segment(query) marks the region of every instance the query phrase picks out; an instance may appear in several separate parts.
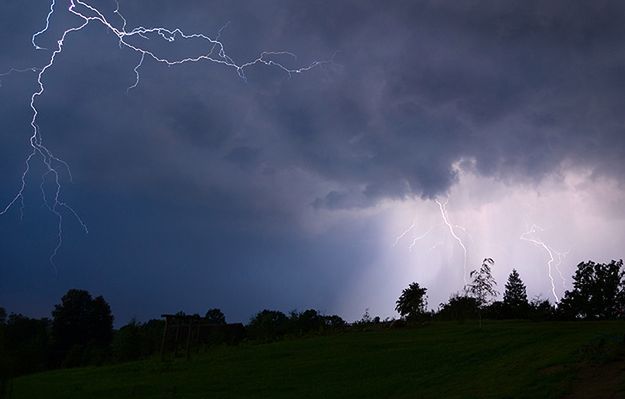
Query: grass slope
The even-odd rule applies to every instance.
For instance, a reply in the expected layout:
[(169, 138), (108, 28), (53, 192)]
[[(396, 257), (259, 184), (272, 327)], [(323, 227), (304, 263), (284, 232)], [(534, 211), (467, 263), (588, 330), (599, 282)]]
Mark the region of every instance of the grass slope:
[(355, 332), (285, 341), (261, 345), (245, 344), (234, 347), (213, 348), (189, 361), (161, 362), (155, 359), (112, 366), (53, 371), (22, 377), (14, 381), (12, 398), (64, 398), (375, 398), (560, 398), (574, 385), (580, 361), (587, 362), (606, 355), (612, 350), (596, 350), (599, 341), (612, 342), (610, 349), (622, 345), (625, 322), (572, 322), (568, 323), (486, 322), (482, 331), (475, 324), (437, 323), (413, 329)]

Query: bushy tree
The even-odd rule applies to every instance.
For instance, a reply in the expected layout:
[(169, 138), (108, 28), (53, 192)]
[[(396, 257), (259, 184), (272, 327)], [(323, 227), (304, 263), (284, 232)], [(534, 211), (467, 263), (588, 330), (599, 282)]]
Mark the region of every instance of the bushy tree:
[(322, 316), (323, 318), (325, 327), (331, 329), (337, 329), (344, 328), (347, 324), (340, 316), (336, 315), (333, 315), (329, 316)]
[(223, 325), (227, 323), (226, 322), (225, 316), (221, 310), (217, 308), (212, 308), (207, 311), (205, 315), (205, 318), (208, 322), (219, 325)]
[(573, 289), (565, 292), (559, 307), (559, 313), (565, 318), (590, 319), (606, 319), (625, 318), (625, 273), (622, 260), (613, 261), (607, 264), (601, 264), (591, 261), (579, 263), (573, 278)]
[(526, 288), (517, 271), (513, 269), (508, 278), (508, 280), (505, 286), (505, 291), (503, 297), (504, 310), (506, 317), (519, 318), (526, 318), (529, 305), (527, 297)]
[(112, 343), (112, 349), (115, 360), (120, 361), (130, 361), (140, 359), (142, 355), (141, 346), (141, 325), (134, 318), (131, 322), (116, 331)]
[(456, 320), (462, 322), (467, 319), (472, 319), (478, 316), (478, 310), (479, 304), (476, 298), (456, 293), (457, 294), (452, 295), (447, 303), (441, 303), (438, 311), (435, 316), (437, 319), (446, 320)]
[(426, 313), (427, 299), (427, 288), (420, 287), (418, 283), (415, 282), (410, 284), (407, 288), (403, 290), (399, 298), (396, 302), (396, 306), (395, 310), (403, 317), (409, 320), (415, 320)]
[(112, 348), (113, 358), (118, 361), (129, 361), (144, 358), (156, 353), (160, 348), (161, 341), (164, 327), (164, 320), (150, 320), (145, 323), (140, 323), (135, 320), (131, 320), (128, 324), (116, 331), (112, 343)]
[(3, 356), (0, 359), (0, 369), (4, 368), (11, 376), (45, 370), (48, 365), (49, 347), (49, 336), (48, 331), (49, 323), (49, 319), (34, 319), (18, 314), (10, 314), (3, 327), (3, 339), (4, 347), (0, 352)]
[(272, 341), (285, 335), (288, 329), (289, 319), (283, 312), (272, 310), (263, 310), (255, 315), (250, 321), (248, 326), (250, 335), (254, 338), (266, 341)]
[(291, 332), (298, 334), (305, 334), (307, 333), (321, 330), (325, 324), (324, 318), (317, 311), (313, 309), (309, 309), (305, 311), (300, 313), (296, 312), (291, 312), (290, 319), (291, 329), (290, 327)]
[(556, 307), (550, 303), (548, 299), (543, 299), (539, 296), (537, 296), (529, 303), (528, 308), (528, 315), (531, 320), (538, 321), (545, 321), (554, 319), (556, 315)]
[(491, 258), (485, 258), (480, 268), (481, 269), (471, 271), (470, 276), (472, 280), (466, 287), (466, 291), (476, 299), (478, 303), (478, 313), (480, 328), (482, 324), (482, 310), (489, 304), (491, 297), (496, 297), (498, 293), (495, 288), (496, 282), (492, 276), (491, 268), (494, 264), (494, 260)]
[(113, 317), (110, 307), (101, 295), (94, 298), (86, 290), (70, 289), (62, 298), (60, 304), (55, 305), (53, 312), (52, 332), (56, 354), (59, 360), (67, 359), (70, 352), (72, 360), (68, 361), (67, 365), (78, 365), (89, 361), (87, 352), (100, 352), (111, 343), (113, 336)]

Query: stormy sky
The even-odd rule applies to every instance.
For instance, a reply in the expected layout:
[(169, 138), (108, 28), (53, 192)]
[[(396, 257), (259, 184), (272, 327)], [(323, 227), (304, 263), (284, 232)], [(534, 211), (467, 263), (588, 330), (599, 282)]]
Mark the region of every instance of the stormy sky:
[[(63, 243), (53, 264), (48, 260), (57, 243), (57, 218), (45, 206), (42, 191), (53, 196), (55, 184), (37, 159), (26, 178), (23, 218), (17, 205), (0, 217), (0, 307), (35, 316), (46, 316), (65, 291), (78, 286), (109, 300), (118, 324), (180, 310), (202, 314), (210, 307), (220, 307), (231, 321), (246, 321), (258, 309), (315, 309), (355, 320), (366, 310), (384, 317), (394, 315), (394, 302), (404, 287), (414, 280), (427, 287), (432, 309), (464, 286), (464, 253), (457, 239), (467, 248), (466, 268), (477, 268), (484, 257), (493, 257), (500, 291), (511, 268), (517, 268), (528, 286), (528, 295), (554, 300), (570, 287), (574, 265), (584, 260), (606, 261), (622, 257), (625, 240), (625, 4), (617, 1), (397, 1), (341, 0), (289, 1), (121, 0), (118, 8), (127, 20), (127, 31), (139, 26), (177, 28), (189, 33), (219, 34), (228, 55), (239, 64), (255, 59), (261, 51), (290, 51), (298, 56), (276, 55), (271, 59), (291, 69), (329, 60), (307, 72), (290, 76), (278, 67), (260, 65), (247, 68), (243, 80), (233, 68), (205, 61), (169, 66), (146, 59), (139, 69), (140, 81), (131, 91), (140, 54), (119, 46), (117, 37), (96, 21), (67, 36), (63, 50), (43, 76), (45, 91), (36, 101), (39, 127), (47, 148), (70, 165), (73, 179), (61, 172), (61, 200), (71, 205), (90, 228), (87, 235), (67, 209), (63, 209)], [(31, 94), (37, 90), (37, 72), (0, 75), (0, 209), (15, 197), (30, 148)], [(31, 35), (44, 27), (50, 4), (42, 1), (1, 0), (0, 5), (0, 74), (15, 68), (43, 67), (50, 61), (51, 50), (34, 50)], [(138, 39), (145, 48), (171, 58), (204, 55), (211, 49), (204, 40), (165, 40), (156, 36)], [(36, 38), (39, 46), (54, 50), (63, 31), (82, 22), (68, 11), (69, 1), (58, 0), (47, 31)], [(114, 1), (90, 0), (119, 29), (123, 26)], [(443, 220), (437, 200), (445, 205), (453, 234)]]

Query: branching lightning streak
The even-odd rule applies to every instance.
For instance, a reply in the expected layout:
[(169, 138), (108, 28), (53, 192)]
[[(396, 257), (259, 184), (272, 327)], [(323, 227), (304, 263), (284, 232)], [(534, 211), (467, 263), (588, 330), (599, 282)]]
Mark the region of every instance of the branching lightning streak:
[(403, 237), (407, 235), (409, 232), (415, 228), (416, 224), (414, 221), (407, 229), (398, 236), (397, 236), (395, 241), (393, 245), (393, 247), (395, 247)]
[[(427, 237), (434, 229), (439, 227), (444, 224), (448, 229), (453, 239), (458, 242), (463, 251), (463, 278), (466, 285), (467, 279), (467, 270), (468, 252), (465, 244), (456, 232), (456, 229), (460, 229), (466, 233), (466, 228), (450, 223), (448, 216), (446, 207), (448, 203), (449, 199), (446, 199), (445, 202), (440, 202), (439, 200), (435, 200), (439, 208), (443, 223), (432, 226), (425, 232), (413, 238), (408, 248), (410, 252), (415, 247), (417, 242)], [(416, 222), (414, 222), (400, 234), (396, 238), (393, 245), (393, 248), (416, 227)], [(436, 243), (430, 250), (434, 249), (441, 243)]]
[(115, 14), (121, 19), (123, 23), (122, 28), (123, 31), (125, 31), (127, 25), (127, 21), (123, 15), (119, 12), (120, 6), (119, 1), (117, 0), (115, 0), (116, 6), (115, 10), (112, 12)]
[(568, 255), (569, 251), (564, 252), (560, 252), (554, 251), (558, 259), (557, 258), (557, 263), (554, 264), (554, 266), (559, 275), (562, 282), (562, 286), (566, 288), (566, 280), (563, 275), (559, 267), (562, 263), (562, 262), (566, 257)]
[(557, 304), (559, 301), (552, 272), (552, 265), (556, 270), (562, 280), (563, 285), (565, 284), (565, 280), (559, 268), (559, 266), (566, 255), (566, 253), (561, 253), (550, 247), (536, 236), (537, 233), (545, 230), (536, 225), (532, 225), (530, 229), (521, 235), (520, 239), (531, 243), (544, 249), (547, 253), (549, 257), (547, 264), (548, 275), (551, 283), (552, 293)]
[(49, 11), (46, 17), (46, 20), (45, 27), (41, 30), (32, 35), (31, 42), (33, 46), (36, 50), (47, 50), (46, 48), (40, 47), (40, 46), (36, 44), (36, 38), (47, 31), (50, 25), (50, 19), (54, 12), (55, 2), (55, 0), (52, 0), (51, 2)]
[[(88, 229), (86, 224), (72, 207), (62, 200), (61, 169), (65, 170), (71, 183), (72, 176), (69, 164), (56, 156), (43, 144), (43, 140), (38, 124), (38, 116), (37, 99), (45, 93), (44, 77), (47, 71), (53, 67), (56, 59), (62, 53), (67, 35), (80, 31), (92, 22), (100, 24), (117, 37), (120, 48), (125, 47), (140, 55), (140, 60), (134, 69), (135, 83), (129, 87), (128, 92), (139, 84), (140, 77), (139, 70), (146, 58), (171, 66), (194, 62), (207, 61), (235, 69), (241, 79), (246, 80), (245, 70), (253, 66), (262, 65), (278, 68), (290, 77), (310, 70), (320, 65), (329, 63), (333, 61), (315, 61), (308, 65), (297, 68), (289, 68), (271, 57), (287, 55), (296, 58), (290, 51), (263, 51), (254, 60), (239, 64), (226, 54), (224, 45), (219, 39), (222, 31), (227, 24), (220, 29), (215, 40), (202, 33), (184, 33), (180, 28), (170, 29), (162, 27), (137, 27), (128, 31), (126, 18), (120, 13), (118, 1), (113, 12), (120, 20), (123, 26), (117, 27), (112, 23), (94, 6), (83, 0), (69, 0), (68, 12), (80, 18), (80, 23), (64, 30), (57, 42), (56, 48), (52, 51), (47, 64), (40, 68), (12, 69), (0, 76), (5, 76), (15, 72), (38, 72), (37, 77), (38, 89), (31, 94), (30, 107), (32, 109), (30, 145), (32, 149), (25, 161), (25, 165), (21, 178), (21, 183), (17, 192), (4, 208), (0, 208), (0, 216), (5, 214), (19, 202), (20, 217), (23, 218), (24, 206), (24, 195), (33, 159), (40, 158), (45, 168), (40, 186), (44, 204), (57, 218), (57, 241), (49, 260), (57, 272), (54, 260), (63, 243), (63, 217), (61, 212), (65, 210), (73, 215), (87, 234)], [(196, 39), (206, 41), (211, 45), (208, 53), (177, 59), (171, 59), (157, 55), (155, 51), (146, 49), (137, 44), (130, 43), (127, 39), (138, 38), (147, 40), (156, 36), (170, 43), (180, 39)], [(47, 50), (37, 44), (37, 38), (48, 31), (53, 14), (57, 11), (56, 0), (51, 0), (50, 8), (47, 15), (44, 28), (33, 34), (31, 41), (35, 50)], [(46, 193), (45, 185), (50, 176), (54, 184), (53, 195), (49, 198)]]
[[(0, 72), (0, 77), (8, 76), (14, 73), (36, 72), (40, 69), (35, 67), (30, 67), (28, 68), (21, 68), (23, 69), (17, 68), (10, 68), (7, 72), (1, 73)], [(0, 87), (2, 87), (2, 82), (0, 79)]]
[(431, 227), (424, 233), (414, 238), (408, 248), (409, 248), (409, 251), (412, 251), (417, 242), (423, 239), (429, 235), (436, 226), (432, 226), (434, 227)]
[[(26, 159), (24, 172), (21, 177), (21, 184), (17, 193), (2, 211), (0, 211), (0, 215), (4, 215), (16, 202), (20, 201), (20, 217), (23, 218), (24, 200), (24, 192), (26, 188), (26, 179), (31, 167), (31, 161), (35, 156), (40, 156), (46, 170), (42, 176), (41, 190), (45, 204), (48, 208), (57, 218), (57, 243), (49, 259), (56, 272), (57, 270), (54, 260), (62, 244), (63, 230), (63, 218), (58, 208), (68, 209), (78, 220), (87, 233), (86, 225), (74, 209), (60, 199), (61, 187), (58, 170), (55, 163), (62, 165), (67, 171), (70, 181), (72, 180), (71, 172), (68, 164), (64, 161), (54, 156), (52, 152), (45, 146), (37, 124), (37, 119), (39, 112), (36, 106), (36, 99), (44, 93), (45, 89), (43, 82), (43, 76), (46, 71), (53, 66), (56, 56), (61, 53), (66, 36), (70, 33), (84, 28), (87, 24), (85, 21), (82, 25), (66, 30), (57, 42), (57, 48), (53, 51), (48, 63), (44, 67), (40, 69), (37, 77), (38, 89), (31, 95), (30, 106), (33, 112), (30, 125), (32, 129), (32, 134), (30, 138), (30, 143), (32, 150)], [(46, 178), (50, 173), (53, 177), (55, 186), (53, 202), (51, 206), (46, 196), (44, 186)], [(32, 40), (34, 42), (36, 36), (47, 30), (48, 24), (43, 31), (35, 33)], [(53, 10), (54, 0), (51, 9)], [(35, 49), (40, 49), (37, 45)]]
[[(417, 242), (423, 239), (429, 235), (436, 226), (431, 226), (427, 231), (420, 235), (413, 238), (408, 248), (411, 252)], [(400, 240), (401, 240), (416, 227), (416, 222), (413, 222), (408, 228), (399, 235), (397, 236), (393, 245), (393, 247), (397, 246)]]
[(142, 65), (145, 58), (145, 54), (142, 54), (139, 63), (135, 66), (133, 70), (134, 70), (136, 78), (135, 83), (128, 87), (126, 91), (129, 93), (129, 91), (138, 86), (140, 78), (139, 69)]
[(462, 240), (456, 233), (454, 228), (455, 226), (450, 223), (448, 218), (446, 206), (449, 200), (447, 198), (443, 204), (439, 200), (435, 200), (439, 207), (442, 218), (444, 223), (448, 228), (452, 237), (456, 240), (461, 247), (463, 251), (463, 278), (466, 285), (467, 280), (467, 249)]

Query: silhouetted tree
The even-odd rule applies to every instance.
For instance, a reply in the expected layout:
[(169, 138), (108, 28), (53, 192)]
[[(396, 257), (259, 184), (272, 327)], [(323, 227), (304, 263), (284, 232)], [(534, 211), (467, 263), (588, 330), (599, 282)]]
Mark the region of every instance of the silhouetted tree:
[(519, 318), (526, 318), (529, 304), (527, 298), (526, 287), (520, 277), (516, 269), (513, 269), (508, 278), (508, 280), (505, 286), (505, 291), (503, 296), (504, 312), (506, 313), (506, 317)]
[(147, 356), (156, 353), (160, 348), (164, 326), (165, 322), (162, 320), (153, 319), (141, 324), (142, 348), (142, 352), (144, 356)]
[(528, 315), (531, 320), (538, 321), (543, 321), (550, 320), (554, 319), (556, 312), (555, 306), (550, 303), (548, 299), (543, 299), (539, 296), (535, 296), (531, 301), (528, 306)]
[(492, 276), (491, 271), (491, 266), (495, 264), (493, 258), (485, 258), (479, 270), (475, 270), (471, 271), (470, 276), (472, 278), (472, 282), (466, 286), (466, 290), (478, 301), (478, 313), (480, 329), (482, 325), (482, 309), (488, 305), (491, 297), (496, 297), (499, 293), (495, 290), (496, 282)]
[(330, 316), (322, 316), (326, 327), (332, 329), (337, 329), (345, 327), (347, 324), (340, 316), (336, 315), (332, 315)]
[(274, 340), (283, 336), (287, 332), (289, 320), (285, 314), (279, 311), (267, 310), (263, 310), (255, 315), (250, 321), (249, 326), (248, 324), (250, 335), (255, 338), (266, 341)]
[(396, 302), (396, 307), (395, 309), (400, 315), (408, 320), (415, 320), (426, 313), (427, 299), (427, 288), (420, 287), (418, 283), (414, 282), (409, 285), (408, 288), (404, 289)]
[[(71, 289), (61, 298), (61, 304), (55, 305), (53, 312), (52, 334), (58, 360), (65, 359), (67, 365), (76, 365), (84, 363), (90, 360), (85, 358), (87, 351), (101, 351), (110, 344), (113, 336), (113, 316), (109, 306), (102, 296), (94, 298), (85, 290)], [(71, 350), (71, 362), (68, 358)]]
[(625, 318), (625, 273), (622, 260), (613, 261), (607, 264), (601, 264), (591, 261), (579, 263), (573, 278), (573, 290), (565, 292), (558, 309), (561, 314), (567, 318), (596, 319), (606, 319)]
[(141, 325), (137, 321), (133, 319), (126, 325), (122, 327), (117, 331), (115, 332), (112, 344), (112, 350), (115, 360), (120, 361), (129, 361), (138, 359), (142, 357), (141, 343), (142, 339), (141, 334)]
[(370, 314), (369, 312), (369, 308), (366, 308), (360, 320), (356, 321), (357, 324), (363, 324), (363, 325), (372, 323), (372, 319)]
[(150, 320), (145, 323), (140, 323), (133, 319), (114, 333), (114, 337), (111, 346), (113, 358), (117, 361), (127, 361), (139, 359), (147, 357), (157, 352), (160, 348), (162, 337), (164, 324), (164, 320)]
[(323, 318), (315, 309), (309, 309), (301, 313), (291, 312), (290, 321), (292, 325), (292, 332), (299, 334), (304, 334), (309, 332), (318, 331), (324, 327), (325, 323)]
[(215, 324), (222, 325), (226, 324), (226, 321), (225, 316), (221, 310), (217, 308), (212, 308), (207, 311), (205, 315), (205, 319), (211, 323)]
[(442, 303), (439, 305), (439, 309), (435, 316), (437, 319), (448, 320), (455, 320), (463, 322), (464, 320), (474, 318), (478, 316), (478, 310), (479, 304), (477, 299), (470, 296), (457, 294), (452, 295), (447, 303)]
[(0, 307), (0, 324), (4, 324), (6, 321), (7, 314), (6, 310), (2, 307)]
[(49, 346), (49, 337), (48, 333), (49, 319), (35, 319), (29, 318), (20, 314), (11, 314), (8, 318), (3, 326), (3, 336), (4, 348), (0, 352), (4, 352), (0, 363), (4, 363), (0, 368), (5, 368), (13, 376), (26, 373), (45, 370), (48, 364)]

